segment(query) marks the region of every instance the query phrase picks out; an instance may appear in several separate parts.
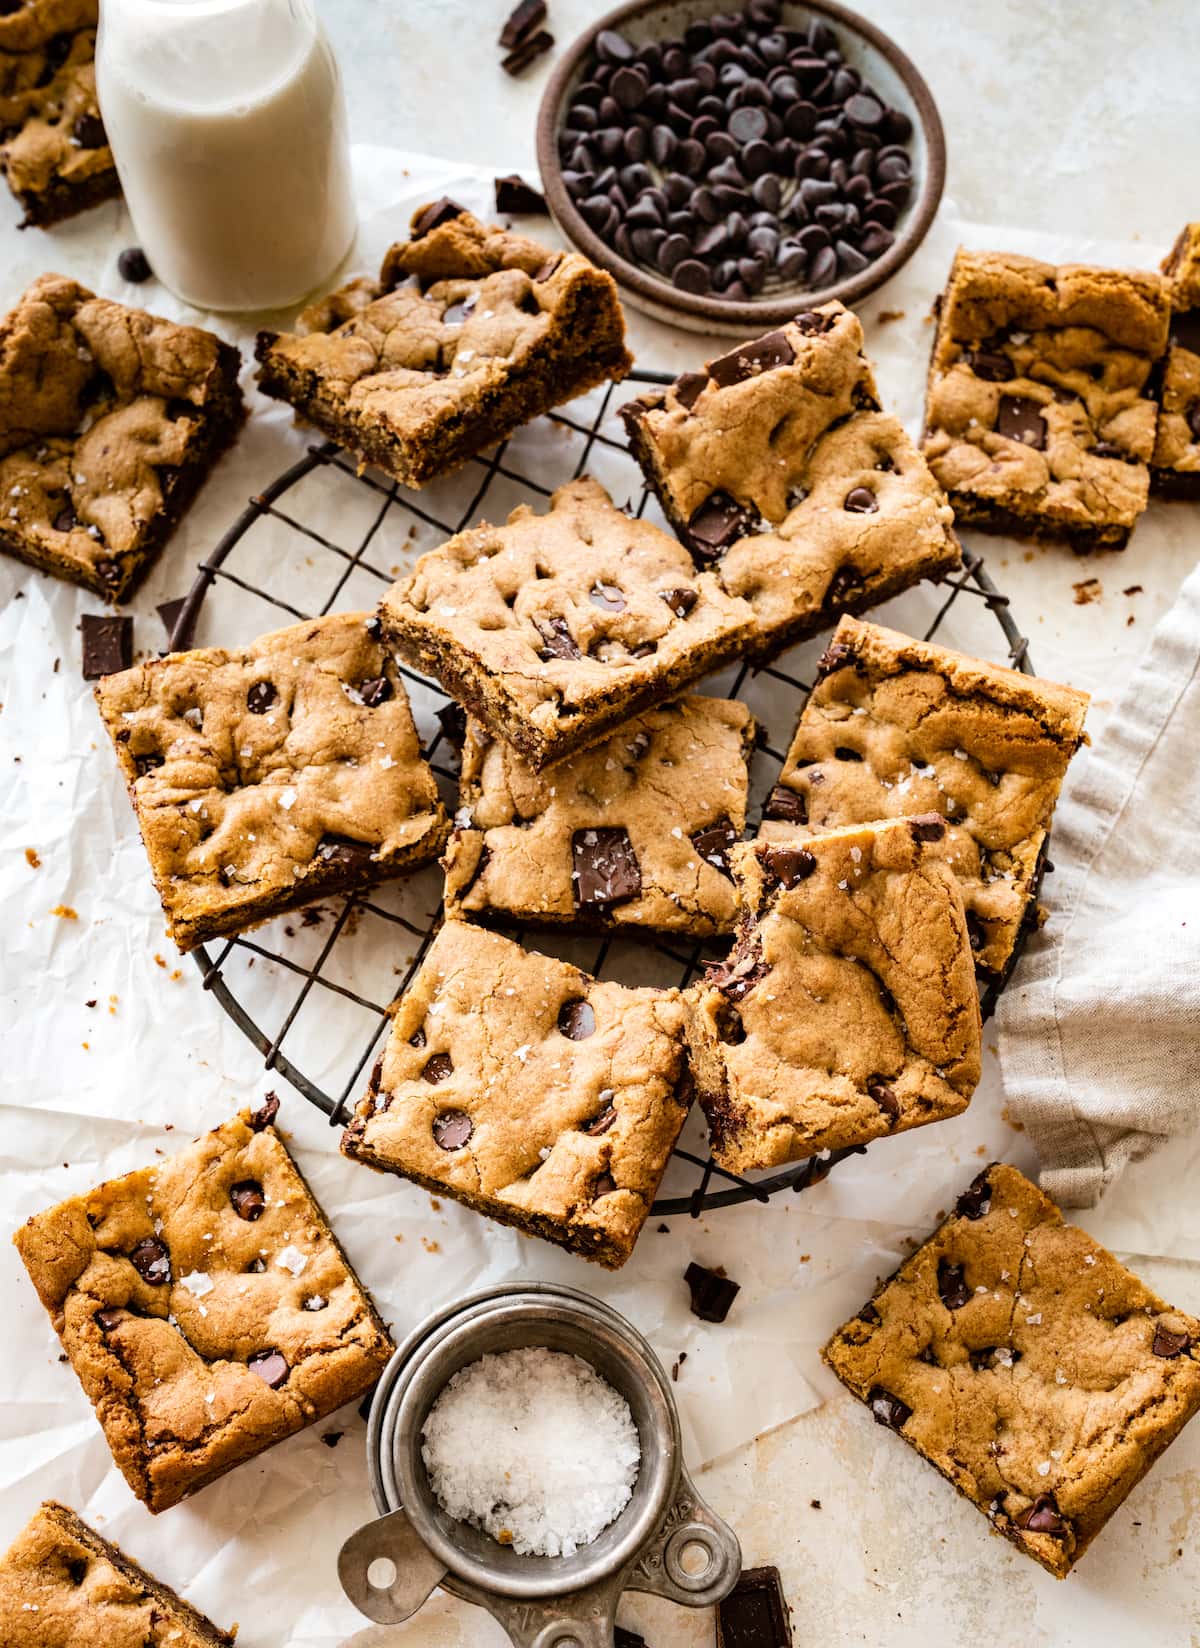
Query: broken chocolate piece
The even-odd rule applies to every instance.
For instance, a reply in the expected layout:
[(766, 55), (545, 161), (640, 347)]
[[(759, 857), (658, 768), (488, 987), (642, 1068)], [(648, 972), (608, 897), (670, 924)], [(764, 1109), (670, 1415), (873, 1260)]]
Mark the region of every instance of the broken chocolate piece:
[(642, 887), (640, 868), (627, 831), (620, 827), (578, 830), (572, 835), (573, 889), (577, 907), (596, 905), (610, 905), (640, 896)]
[(717, 1648), (791, 1648), (793, 1641), (786, 1602), (782, 1590), (778, 1569), (772, 1565), (743, 1570), (733, 1591), (717, 1606)]
[(497, 213), (509, 215), (549, 215), (549, 210), (544, 196), (516, 174), (495, 178), (495, 205)]
[(794, 362), (795, 356), (785, 331), (778, 330), (737, 348), (709, 363), (708, 377), (720, 387), (727, 387), (771, 369)]
[(691, 1311), (701, 1320), (712, 1323), (725, 1322), (733, 1302), (740, 1290), (740, 1286), (720, 1272), (709, 1269), (695, 1262), (690, 1262), (683, 1276), (691, 1293)]
[(170, 1257), (166, 1245), (156, 1236), (142, 1238), (129, 1253), (130, 1262), (144, 1280), (155, 1287), (169, 1283), (171, 1279)]
[(1152, 1347), (1153, 1355), (1170, 1360), (1188, 1349), (1191, 1342), (1188, 1334), (1175, 1332), (1157, 1323)]
[(693, 835), (691, 839), (696, 851), (701, 858), (718, 869), (721, 873), (732, 880), (728, 854), (741, 838), (729, 817), (722, 817), (713, 824)]
[(424, 208), (412, 225), (411, 238), (415, 240), (422, 238), (433, 230), (466, 213), (466, 208), (447, 197), (443, 197)]
[(773, 789), (766, 803), (763, 816), (765, 820), (802, 825), (807, 823), (807, 805), (804, 797), (783, 784), (777, 784)]
[(518, 76), (538, 58), (554, 46), (554, 37), (547, 30), (540, 30), (519, 44), (502, 59), (501, 66), (509, 75)]
[(576, 660), (582, 657), (580, 649), (571, 633), (565, 618), (558, 614), (545, 618), (533, 619), (534, 625), (544, 642), (539, 654), (542, 661), (563, 660)]
[(547, 7), (544, 0), (520, 0), (505, 22), (500, 33), (498, 43), (506, 51), (510, 51), (534, 30), (540, 27), (547, 17)]
[(894, 1394), (879, 1386), (873, 1386), (868, 1394), (868, 1404), (877, 1423), (896, 1430), (900, 1430), (911, 1416), (913, 1410)]
[(956, 1204), (956, 1214), (974, 1221), (983, 1217), (990, 1211), (991, 1201), (991, 1188), (988, 1177), (988, 1172), (985, 1170), (978, 1174), (968, 1187), (959, 1197)]
[(127, 615), (105, 615), (83, 614), (80, 624), (82, 639), (82, 672), (84, 680), (94, 680), (129, 668), (132, 663), (133, 633), (133, 618)]
[(280, 1106), (280, 1101), (276, 1093), (270, 1092), (265, 1097), (263, 1105), (253, 1112), (250, 1118), (250, 1125), (253, 1131), (260, 1132), (275, 1122)]

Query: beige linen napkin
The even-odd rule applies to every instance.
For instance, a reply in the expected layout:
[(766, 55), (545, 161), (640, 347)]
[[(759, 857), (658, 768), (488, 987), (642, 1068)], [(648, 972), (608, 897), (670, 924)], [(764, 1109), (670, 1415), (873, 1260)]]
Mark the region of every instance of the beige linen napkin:
[(1010, 1113), (1025, 1123), (1041, 1162), (1043, 1187), (1060, 1204), (1092, 1206), (1128, 1165), (1200, 1122), (1200, 567), (1196, 568), (1159, 626), (1127, 690), (1092, 751), (1083, 753), (1056, 813), (1051, 848), (1056, 870), (1044, 883), (1049, 924), (1034, 937), (997, 1010), (1000, 1070)]

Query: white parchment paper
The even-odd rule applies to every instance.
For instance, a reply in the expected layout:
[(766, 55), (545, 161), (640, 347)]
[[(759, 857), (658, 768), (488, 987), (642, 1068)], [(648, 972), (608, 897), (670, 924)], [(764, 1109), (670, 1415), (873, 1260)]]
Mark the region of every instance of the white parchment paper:
[[(1023, 1137), (1006, 1122), (990, 1051), (980, 1091), (966, 1116), (874, 1147), (811, 1193), (648, 1227), (632, 1261), (617, 1278), (341, 1159), (325, 1121), (263, 1064), (166, 938), (127, 800), (79, 663), (78, 615), (100, 605), (82, 592), (3, 561), (0, 565), (0, 893), (4, 908), (0, 1219), (6, 1230), (53, 1201), (152, 1159), (275, 1088), (284, 1100), (280, 1122), (337, 1231), (398, 1337), (435, 1306), (495, 1280), (558, 1279), (608, 1297), (649, 1335), (676, 1382), (690, 1461), (712, 1501), (738, 1528), (748, 1559), (781, 1566), (801, 1637), (825, 1644), (866, 1640), (852, 1622), (864, 1592), (888, 1592), (895, 1641), (1132, 1641), (1143, 1633), (1164, 1645), (1199, 1640), (1200, 1621), (1184, 1555), (1200, 1524), (1200, 1436), (1184, 1436), (1065, 1588), (987, 1534), (981, 1519), (912, 1455), (874, 1427), (820, 1366), (817, 1347), (933, 1222), (982, 1162), (998, 1156), (1032, 1166)], [(152, 1519), (126, 1489), (12, 1249), (0, 1243), (6, 1333), (0, 1387), (0, 1541), (13, 1537), (42, 1497), (60, 1496), (224, 1625), (239, 1619), (248, 1648), (487, 1644), (503, 1640), (484, 1616), (439, 1597), (405, 1628), (369, 1632), (336, 1585), (338, 1544), (370, 1512), (361, 1420), (353, 1408), (249, 1462), (185, 1505)], [(978, 539), (1045, 673), (1092, 689), (1096, 725), (1196, 553), (1195, 514), (1155, 504), (1126, 553), (1081, 563), (1066, 551)], [(1153, 265), (1165, 248), (1061, 241), (961, 222), (946, 204), (918, 257), (862, 310), (888, 405), (917, 428), (930, 332), (925, 316), (959, 239), (1050, 256)], [(155, 603), (185, 593), (196, 567), (248, 498), (306, 450), (286, 411), (252, 393), (253, 418), (135, 603), (139, 653), (165, 645)], [(1200, 1215), (1192, 1192), (1198, 1150), (1137, 1169), (1088, 1224), (1182, 1306), (1200, 1309)], [(115, 258), (133, 235), (115, 204), (45, 237), (2, 229), (4, 305), (47, 266), (164, 313), (195, 318), (158, 286), (126, 287)], [(492, 174), (378, 149), (355, 151), (363, 227), (355, 267), (372, 268), (418, 202), (446, 191), (487, 215)], [(331, 1084), (360, 1056), (373, 1021), (345, 998), (317, 988), (300, 1011), (284, 1048), (316, 1080)], [(315, 611), (331, 581), (325, 552), (266, 521), (240, 547), (240, 571)], [(388, 924), (366, 920), (338, 943), (328, 977), (386, 1002), (414, 947)], [(364, 489), (325, 471), (305, 484), (305, 518), (351, 549), (371, 524)], [(288, 616), (227, 584), (205, 606), (198, 642), (246, 640)], [(706, 1327), (690, 1315), (682, 1273), (689, 1259), (724, 1267), (743, 1287), (726, 1324)], [(711, 1618), (632, 1598), (625, 1608), (656, 1648), (711, 1642)], [(262, 960), (236, 974), (240, 999), (274, 1025), (302, 982), (289, 968)], [(678, 371), (714, 349), (631, 314), (631, 331), (640, 363)], [(524, 462), (553, 485), (571, 471), (572, 435), (543, 427), (520, 438)], [(943, 639), (1001, 658), (1001, 633), (979, 604), (958, 603)], [(310, 929), (294, 918), (263, 930), (263, 945), (303, 967), (328, 936), (328, 918)], [(755, 711), (785, 738), (795, 704), (760, 677), (745, 689)], [(408, 538), (388, 526), (370, 552), (384, 572), (406, 565), (437, 533)], [(380, 897), (418, 920), (437, 906), (438, 880), (431, 874)], [(920, 589), (886, 608), (882, 617), (912, 630), (931, 621), (939, 596)], [(372, 604), (380, 583), (357, 571), (337, 605)], [(630, 980), (651, 981), (661, 962), (629, 951)], [(618, 490), (630, 472), (601, 452), (595, 470)], [(249, 353), (254, 327), (212, 322)], [(1072, 585), (1095, 576), (1100, 597), (1078, 607)], [(430, 489), (431, 507), (452, 508), (457, 484)], [(695, 1182), (673, 1167), (669, 1189)]]

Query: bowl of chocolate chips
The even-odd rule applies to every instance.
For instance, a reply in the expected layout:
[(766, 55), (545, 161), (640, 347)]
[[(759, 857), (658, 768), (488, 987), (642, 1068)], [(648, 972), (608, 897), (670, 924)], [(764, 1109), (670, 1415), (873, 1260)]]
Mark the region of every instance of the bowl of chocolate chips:
[(807, 303), (837, 298), (850, 305), (894, 274), (924, 238), (941, 198), (945, 168), (945, 136), (931, 92), (910, 59), (881, 29), (832, 1), (749, 0), (738, 10), (724, 0), (629, 0), (584, 33), (565, 54), (543, 96), (538, 128), (539, 165), (549, 205), (561, 230), (584, 254), (613, 274), (631, 303), (656, 317), (697, 331), (740, 334), (784, 323)]

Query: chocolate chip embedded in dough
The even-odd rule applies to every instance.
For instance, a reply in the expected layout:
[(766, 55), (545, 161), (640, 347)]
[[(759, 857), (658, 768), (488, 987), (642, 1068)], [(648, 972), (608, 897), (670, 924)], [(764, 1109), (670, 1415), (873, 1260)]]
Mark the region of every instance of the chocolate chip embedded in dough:
[(426, 206), (412, 224), (411, 239), (416, 240), (422, 238), (433, 230), (465, 214), (467, 209), (448, 197), (444, 197)]
[(144, 1238), (136, 1244), (128, 1256), (135, 1269), (146, 1282), (154, 1286), (166, 1285), (171, 1279), (171, 1269), (169, 1252), (165, 1244), (156, 1236)]
[(733, 350), (708, 364), (708, 377), (720, 387), (726, 387), (759, 375), (764, 372), (794, 362), (795, 354), (785, 331), (778, 330)]
[(807, 803), (804, 796), (782, 784), (777, 784), (772, 790), (765, 805), (763, 814), (764, 820), (800, 825), (808, 823)]
[(1038, 1496), (1031, 1505), (1021, 1512), (1013, 1519), (1016, 1526), (1024, 1531), (1043, 1534), (1058, 1538), (1065, 1537), (1070, 1531), (1070, 1522), (1060, 1513), (1053, 1495), (1047, 1494)]
[(371, 860), (375, 850), (373, 845), (327, 834), (319, 841), (315, 856), (324, 864), (349, 870), (365, 867)]
[(868, 1393), (868, 1404), (877, 1423), (899, 1431), (912, 1415), (912, 1409), (898, 1397), (881, 1386), (873, 1386)]
[(778, 846), (765, 849), (759, 854), (760, 864), (767, 875), (780, 883), (785, 889), (789, 889), (812, 876), (817, 868), (817, 860), (811, 852), (803, 848), (786, 846)]
[(735, 951), (726, 961), (709, 966), (706, 970), (707, 982), (732, 1002), (741, 1002), (757, 984), (767, 977), (771, 970), (769, 964), (764, 961), (759, 947), (751, 943), (742, 953)]
[(929, 843), (942, 840), (946, 833), (946, 825), (944, 820), (936, 814), (913, 817), (909, 822), (910, 833), (915, 841), (922, 843)]
[(1157, 1323), (1152, 1348), (1153, 1354), (1163, 1359), (1172, 1359), (1188, 1349), (1191, 1343), (1190, 1336), (1186, 1333), (1177, 1333)]
[(575, 660), (583, 657), (564, 617), (557, 615), (533, 620), (535, 626), (544, 643), (538, 654), (542, 661), (563, 660)]
[(113, 1331), (119, 1324), (123, 1318), (123, 1312), (116, 1308), (103, 1308), (95, 1312), (94, 1319), (104, 1332)]
[(860, 485), (851, 489), (847, 494), (844, 500), (843, 507), (847, 512), (856, 513), (873, 513), (878, 512), (879, 508), (878, 500), (875, 493), (867, 486)]
[(592, 1119), (581, 1126), (581, 1131), (592, 1137), (601, 1136), (611, 1129), (618, 1118), (618, 1112), (611, 1101), (614, 1095), (612, 1089), (602, 1089), (599, 1096), (604, 1106)]
[(432, 1126), (433, 1137), (438, 1146), (445, 1151), (454, 1151), (466, 1146), (473, 1134), (474, 1129), (472, 1120), (464, 1111), (457, 1109), (449, 1109), (438, 1113), (435, 1117)]
[(1027, 397), (1017, 396), (1002, 396), (999, 402), (997, 413), (996, 432), (1003, 436), (1039, 450), (1045, 450), (1047, 437), (1047, 426), (1039, 403)]
[(986, 1170), (978, 1174), (956, 1202), (956, 1214), (976, 1222), (990, 1211), (992, 1191)]
[(86, 112), (76, 119), (72, 134), (79, 147), (85, 150), (95, 150), (105, 147), (108, 141), (104, 123), (98, 114)]
[(726, 815), (693, 835), (691, 841), (698, 855), (725, 876), (732, 879), (732, 872), (729, 862), (729, 852), (741, 838), (730, 819)]
[(994, 382), (1010, 381), (1016, 374), (1015, 366), (1008, 356), (998, 351), (984, 348), (965, 352), (965, 358), (974, 374), (985, 381)]
[(574, 1041), (582, 1041), (594, 1034), (596, 1027), (595, 1013), (590, 1004), (582, 997), (570, 999), (562, 1004), (557, 1017), (557, 1028), (563, 1036)]
[(431, 1056), (426, 1062), (422, 1069), (421, 1074), (423, 1080), (432, 1085), (436, 1085), (448, 1079), (453, 1073), (454, 1067), (450, 1055), (445, 1053), (439, 1053)]
[(879, 1076), (868, 1078), (866, 1086), (868, 1094), (893, 1123), (900, 1118), (901, 1108), (897, 1097), (891, 1086)]
[(273, 683), (267, 680), (254, 682), (247, 692), (246, 701), (248, 712), (258, 715), (264, 714), (278, 702), (278, 693)]
[(690, 411), (709, 382), (708, 376), (703, 373), (685, 373), (678, 378), (672, 387), (676, 399), (684, 409)]
[(837, 568), (831, 578), (825, 594), (825, 605), (838, 604), (857, 599), (865, 591), (865, 584), (861, 572), (851, 564), (844, 564)]
[(363, 682), (358, 689), (359, 695), (364, 705), (373, 708), (390, 699), (393, 693), (392, 684), (387, 677), (382, 675)]
[(688, 523), (688, 535), (694, 553), (702, 560), (716, 559), (724, 549), (750, 530), (752, 518), (749, 512), (726, 492), (716, 490), (695, 510)]
[(247, 1369), (258, 1377), (271, 1389), (279, 1389), (286, 1381), (290, 1371), (289, 1366), (284, 1356), (276, 1349), (272, 1348), (259, 1352), (247, 1359)]
[(249, 1222), (256, 1222), (265, 1211), (266, 1203), (262, 1185), (256, 1181), (248, 1180), (236, 1183), (231, 1188), (229, 1193), (230, 1201), (235, 1211), (240, 1218)]
[(592, 1198), (594, 1202), (614, 1192), (619, 1187), (611, 1173), (605, 1172), (599, 1175), (594, 1182), (592, 1190)]
[(961, 1309), (972, 1297), (971, 1290), (965, 1280), (965, 1266), (943, 1259), (938, 1262), (937, 1281), (939, 1295), (944, 1305), (951, 1310)]
[(684, 618), (693, 610), (699, 599), (697, 591), (686, 588), (680, 588), (658, 591), (660, 597), (677, 617)]
[(640, 867), (627, 831), (622, 827), (577, 830), (572, 837), (572, 881), (576, 907), (610, 906), (639, 896), (642, 886)]

